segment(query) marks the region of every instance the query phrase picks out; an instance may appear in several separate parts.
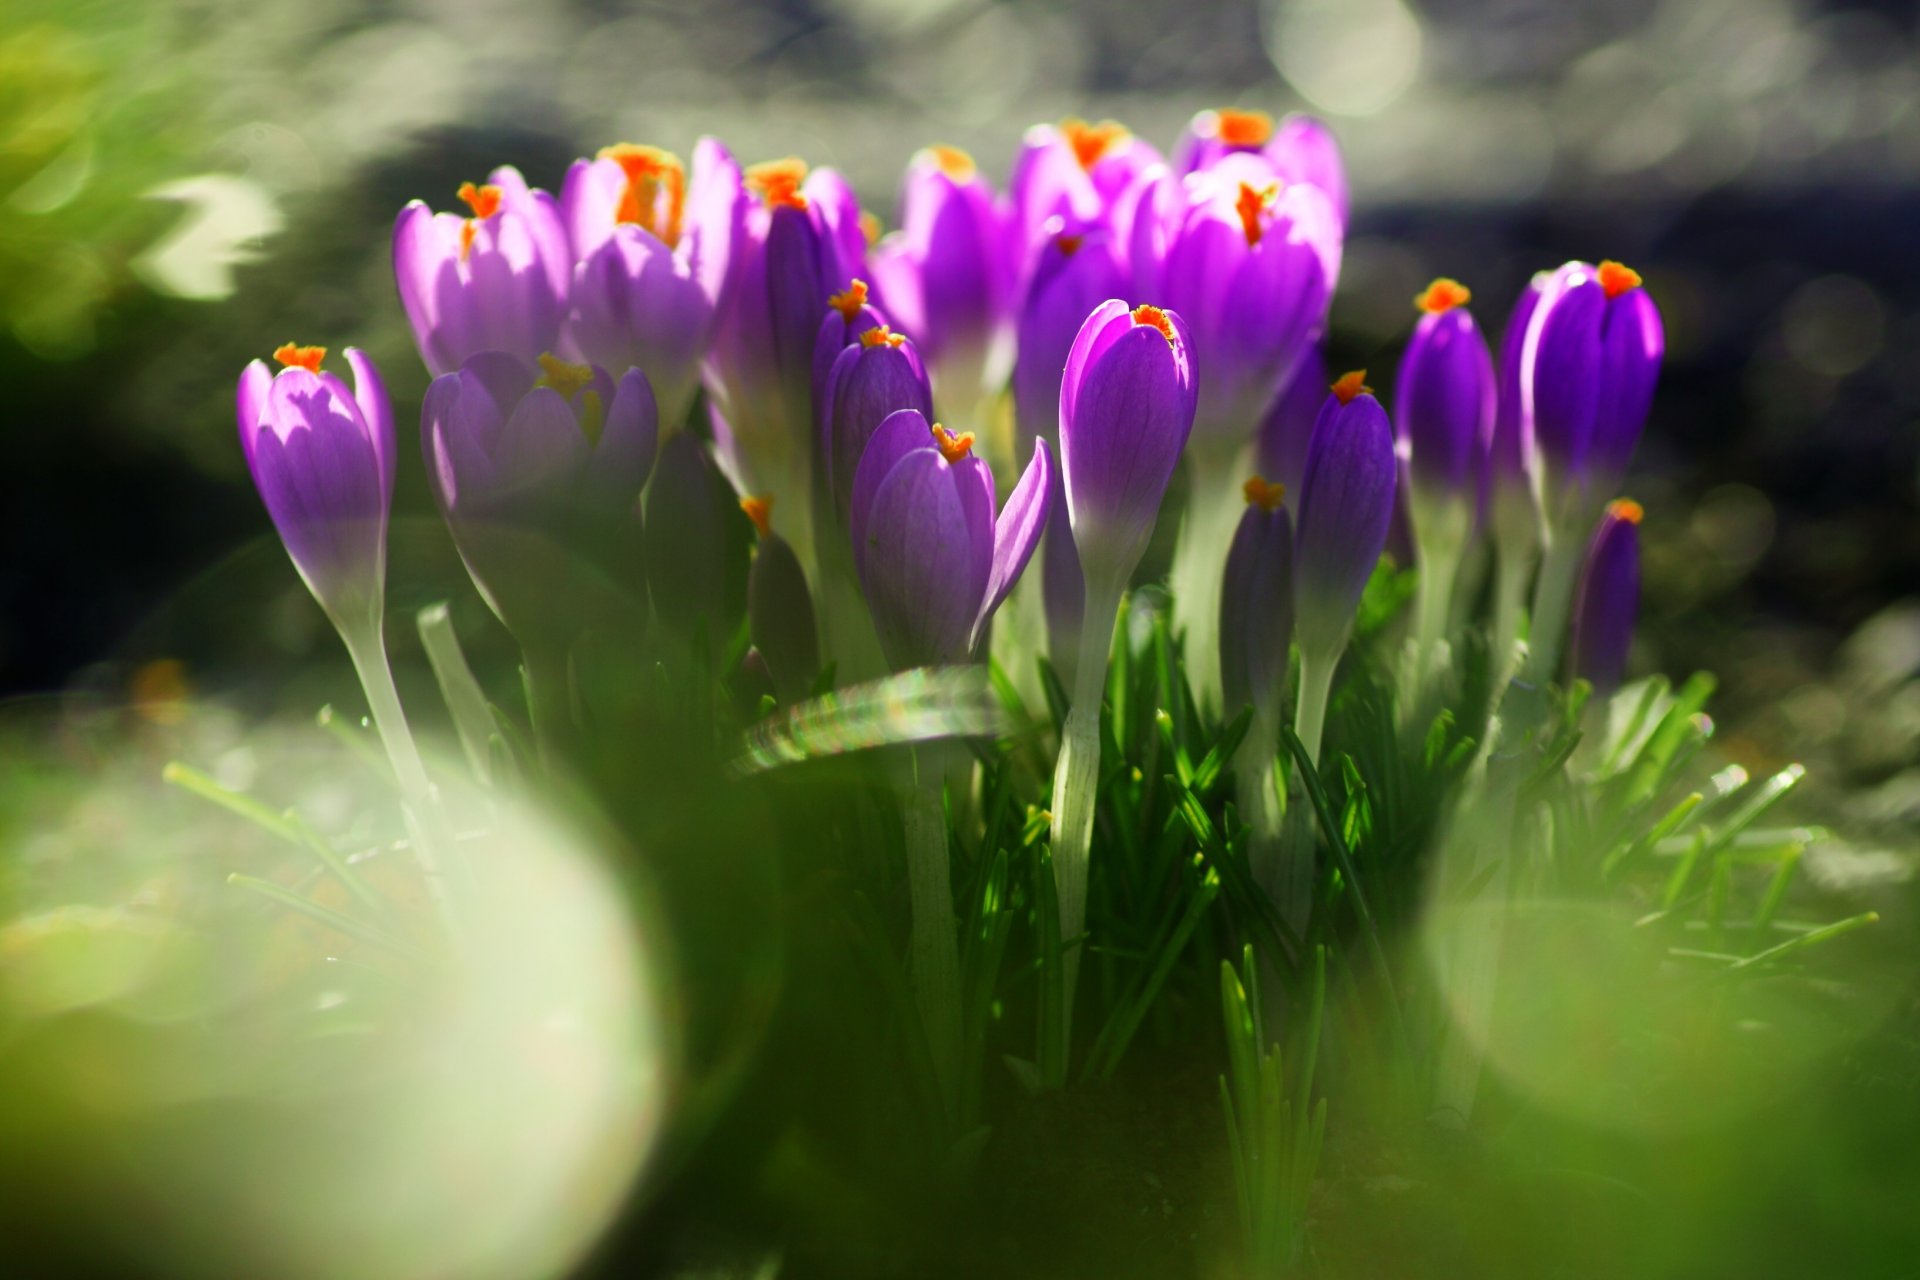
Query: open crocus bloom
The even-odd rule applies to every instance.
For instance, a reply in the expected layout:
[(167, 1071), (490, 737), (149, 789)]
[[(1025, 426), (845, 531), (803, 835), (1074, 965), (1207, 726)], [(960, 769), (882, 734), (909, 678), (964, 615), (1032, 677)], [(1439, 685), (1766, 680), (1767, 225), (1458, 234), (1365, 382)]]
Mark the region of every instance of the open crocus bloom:
[(394, 227), (393, 262), (397, 287), (424, 363), (435, 376), (456, 370), (470, 357), (484, 351), (505, 351), (528, 361), (556, 347), (567, 311), (573, 259), (557, 207), (549, 193), (529, 188), (516, 169), (501, 166), (481, 185), (464, 183), (458, 192), (469, 214), (435, 213), (417, 199), (401, 210)]
[(390, 405), (377, 368), (365, 354), (350, 347), (344, 355), (355, 379), (352, 391), (333, 373), (321, 371), (325, 349), (286, 344), (274, 353), (284, 367), (275, 375), (258, 359), (247, 366), (239, 381), (237, 400), (239, 435), (249, 470), (286, 549), (310, 590), (337, 624), (379, 620), (384, 582), (386, 534), (394, 476), (393, 426)]
[(979, 649), (993, 614), (1025, 569), (1044, 528), (1052, 485), (1051, 453), (1041, 441), (1003, 510), (996, 515), (996, 488), (989, 468), (972, 453), (972, 433), (951, 434), (913, 409), (889, 415), (869, 440), (853, 481), (851, 534), (856, 568), (887, 660), (895, 669), (969, 661)]
[(1267, 163), (1276, 179), (1285, 184), (1308, 183), (1320, 189), (1329, 198), (1343, 228), (1348, 221), (1349, 189), (1337, 143), (1325, 125), (1311, 116), (1291, 112), (1277, 123), (1264, 111), (1223, 108), (1200, 111), (1187, 125), (1173, 151), (1171, 165), (1179, 175), (1210, 168), (1229, 155), (1252, 155)]
[(822, 485), (831, 498), (834, 515), (841, 524), (847, 520), (856, 471), (874, 432), (891, 414), (912, 408), (930, 419), (933, 409), (928, 377), (913, 342), (882, 325), (863, 331), (858, 339), (842, 349), (829, 370), (820, 394), (823, 420), (818, 457), (823, 468)]
[(1025, 133), (1013, 166), (1007, 192), (1013, 228), (1022, 256), (1019, 273), (1022, 282), (1031, 275), (1048, 221), (1059, 216), (1073, 232), (1104, 228), (1114, 231), (1119, 245), (1126, 244), (1128, 195), (1145, 172), (1162, 161), (1159, 151), (1117, 122), (1068, 119), (1057, 125), (1035, 125)]

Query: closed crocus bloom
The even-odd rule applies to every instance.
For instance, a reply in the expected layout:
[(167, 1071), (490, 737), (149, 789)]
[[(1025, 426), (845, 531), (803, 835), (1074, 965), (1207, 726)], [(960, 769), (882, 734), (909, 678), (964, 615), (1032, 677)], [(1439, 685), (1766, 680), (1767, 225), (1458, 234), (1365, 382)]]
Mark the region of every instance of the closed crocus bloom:
[(1298, 494), (1314, 427), (1325, 399), (1329, 380), (1323, 351), (1317, 343), (1308, 349), (1284, 391), (1274, 399), (1262, 419), (1255, 442), (1255, 458), (1258, 472), (1288, 492)]
[(1577, 594), (1572, 630), (1571, 659), (1574, 676), (1588, 680), (1601, 698), (1611, 694), (1621, 683), (1637, 617), (1640, 593), (1640, 554), (1638, 528), (1644, 512), (1638, 503), (1623, 499), (1609, 503), (1589, 544)]
[(399, 213), (394, 229), (393, 262), (397, 287), (424, 363), (435, 376), (458, 370), (468, 358), (485, 351), (503, 351), (529, 361), (556, 348), (566, 316), (573, 265), (567, 234), (556, 204), (547, 192), (529, 188), (515, 168), (496, 168), (485, 185), (463, 184), (458, 193), (469, 214), (435, 213), (417, 199)]
[(866, 331), (887, 326), (886, 318), (870, 301), (869, 287), (863, 279), (853, 279), (847, 289), (829, 296), (825, 315), (816, 334), (810, 369), (810, 381), (813, 409), (813, 425), (816, 437), (824, 437), (826, 416), (825, 397), (834, 363), (847, 346), (857, 345)]
[(1336, 380), (1315, 428), (1303, 475), (1295, 546), (1297, 621), (1301, 646), (1316, 655), (1335, 658), (1344, 649), (1359, 600), (1385, 546), (1393, 513), (1396, 484), (1393, 434), (1386, 413), (1364, 384), (1364, 374), (1355, 372)]
[(239, 381), (237, 400), (239, 435), (248, 467), (280, 537), (306, 585), (339, 628), (377, 628), (382, 614), (387, 528), (394, 474), (393, 426), (390, 406), (377, 368), (365, 354), (349, 347), (344, 355), (355, 379), (352, 391), (335, 375), (322, 369), (325, 349), (288, 343), (273, 354), (284, 367), (275, 375), (258, 359), (247, 366)]
[(845, 525), (857, 470), (872, 434), (891, 413), (911, 409), (928, 418), (932, 416), (932, 401), (926, 372), (913, 343), (883, 324), (862, 332), (857, 340), (842, 350), (829, 371), (822, 401), (825, 428), (819, 456), (826, 474), (821, 478), (831, 497), (835, 519)]
[(575, 161), (561, 190), (560, 209), (572, 243), (575, 262), (567, 336), (573, 352), (606, 368), (638, 367), (647, 373), (670, 428), (683, 421), (727, 281), (733, 229), (741, 211), (742, 179), (739, 167), (721, 144), (708, 137), (695, 148), (691, 182), (679, 157), (657, 148), (623, 143), (603, 149), (595, 159)]
[(1409, 503), (1416, 539), (1429, 546), (1462, 542), (1470, 531), (1482, 472), (1491, 441), (1496, 399), (1494, 370), (1488, 348), (1467, 307), (1471, 292), (1454, 280), (1436, 279), (1414, 301), (1421, 315), (1401, 361), (1395, 389), (1397, 444), (1410, 486)]
[(1182, 175), (1210, 167), (1229, 154), (1253, 155), (1265, 160), (1282, 183), (1308, 183), (1319, 188), (1330, 200), (1343, 227), (1348, 219), (1349, 189), (1338, 147), (1327, 127), (1315, 118), (1297, 113), (1286, 116), (1277, 127), (1271, 116), (1264, 111), (1226, 108), (1197, 112), (1184, 131), (1171, 159), (1175, 173)]
[(557, 617), (556, 602), (592, 587), (577, 571), (582, 565), (599, 576), (618, 569), (615, 558), (630, 544), (639, 497), (653, 465), (658, 435), (657, 408), (645, 374), (629, 368), (617, 382), (604, 370), (543, 355), (536, 363), (497, 351), (470, 358), (459, 371), (435, 378), (422, 404), (422, 430), (428, 479), (471, 574), (490, 605), (525, 648), (561, 640), (559, 633), (580, 627), (582, 616)]
[(1021, 479), (998, 516), (992, 472), (972, 452), (972, 433), (950, 433), (912, 409), (890, 415), (869, 440), (855, 477), (851, 516), (855, 564), (886, 658), (895, 669), (969, 661), (978, 650), (992, 616), (1025, 569), (1046, 522), (1052, 482), (1051, 455), (1044, 442), (1038, 443)]
[(1116, 214), (1142, 174), (1162, 160), (1158, 152), (1118, 122), (1069, 119), (1058, 125), (1035, 125), (1026, 132), (1014, 163), (1008, 190), (1013, 229), (1022, 257), (1021, 279), (1030, 275), (1049, 220), (1059, 216), (1074, 230), (1106, 225), (1125, 243), (1126, 228), (1115, 221)]
[(1085, 576), (1103, 594), (1120, 590), (1146, 548), (1169, 479), (1192, 430), (1197, 395), (1189, 334), (1179, 315), (1148, 304), (1133, 309), (1118, 299), (1102, 303), (1084, 321), (1069, 353), (1061, 384), (1059, 416), (1066, 501)]
[(901, 229), (885, 237), (871, 254), (872, 269), (887, 315), (917, 342), (942, 405), (969, 423), (978, 419), (978, 404), (989, 382), (1004, 376), (1003, 349), (1017, 267), (1002, 212), (997, 206), (993, 189), (966, 151), (935, 145), (917, 153), (907, 168), (903, 192)]
[(1537, 463), (1531, 418), (1526, 414), (1521, 381), (1522, 360), (1527, 331), (1549, 275), (1542, 273), (1534, 276), (1516, 301), (1503, 335), (1497, 379), (1496, 410), (1485, 477), (1485, 501), (1493, 534), (1504, 552), (1515, 552), (1538, 544), (1539, 514), (1535, 480)]
[(1230, 715), (1250, 704), (1265, 716), (1275, 716), (1284, 689), (1293, 620), (1293, 554), (1291, 520), (1283, 505), (1285, 489), (1255, 474), (1244, 486), (1246, 505), (1229, 549), (1222, 581), (1219, 634), (1221, 668), (1226, 709)]
[(740, 505), (754, 525), (759, 538), (748, 579), (748, 613), (750, 638), (781, 702), (791, 703), (803, 698), (822, 667), (814, 610), (804, 571), (790, 545), (771, 528), (773, 501), (771, 497), (742, 498)]
[(1064, 219), (1054, 218), (1046, 224), (1045, 239), (1017, 321), (1015, 358), (1012, 376), (1016, 437), (1023, 451), (1036, 438), (1046, 438), (1057, 445), (1062, 371), (1084, 321), (1102, 302), (1125, 292), (1125, 283), (1107, 231), (1098, 227), (1082, 231), (1068, 230)]

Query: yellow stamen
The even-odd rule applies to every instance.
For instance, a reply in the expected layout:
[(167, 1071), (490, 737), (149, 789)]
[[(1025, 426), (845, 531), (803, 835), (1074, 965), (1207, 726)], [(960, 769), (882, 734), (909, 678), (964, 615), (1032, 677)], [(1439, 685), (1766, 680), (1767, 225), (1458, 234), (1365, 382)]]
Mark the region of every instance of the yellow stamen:
[(942, 144), (933, 144), (924, 149), (943, 173), (957, 182), (971, 181), (977, 171), (976, 163), (968, 152), (960, 148)]
[(684, 167), (678, 156), (661, 148), (641, 144), (621, 143), (602, 148), (597, 158), (612, 160), (620, 166), (627, 180), (616, 209), (616, 221), (641, 226), (671, 248), (676, 244), (682, 229), (686, 184)]
[(1256, 110), (1249, 111), (1223, 107), (1215, 112), (1216, 136), (1221, 143), (1234, 148), (1255, 148), (1264, 146), (1273, 136), (1273, 119), (1268, 113)]
[(974, 432), (967, 431), (956, 434), (949, 431), (940, 424), (936, 423), (930, 428), (936, 447), (949, 464), (954, 464), (970, 455), (975, 439)]
[(1061, 122), (1060, 131), (1083, 169), (1090, 170), (1118, 146), (1131, 138), (1130, 131), (1123, 125), (1110, 119), (1093, 124), (1079, 118), (1071, 118)]
[(839, 312), (848, 325), (856, 322), (860, 312), (867, 303), (869, 291), (867, 284), (862, 280), (854, 279), (845, 291), (831, 295), (827, 301), (829, 306)]
[(892, 332), (886, 325), (882, 324), (862, 332), (860, 336), (861, 345), (865, 348), (877, 347), (884, 344), (897, 348), (902, 346), (906, 335)]
[(605, 423), (605, 410), (600, 396), (595, 390), (587, 389), (580, 394), (579, 427), (591, 447), (598, 445)]
[(807, 197), (800, 190), (808, 172), (807, 162), (795, 157), (788, 157), (749, 166), (745, 171), (744, 178), (746, 185), (760, 194), (765, 205), (771, 209), (782, 205), (803, 210), (808, 207)]
[(771, 531), (771, 512), (776, 498), (771, 494), (756, 496), (749, 495), (741, 498), (739, 502), (740, 508), (752, 522), (761, 537), (769, 536)]
[(1643, 506), (1633, 499), (1621, 498), (1610, 502), (1606, 508), (1606, 513), (1614, 518), (1636, 526), (1640, 524), (1644, 516)]
[(1598, 265), (1596, 275), (1608, 298), (1616, 298), (1642, 284), (1642, 278), (1639, 273), (1617, 261), (1607, 260)]
[(1243, 492), (1246, 502), (1250, 505), (1256, 505), (1269, 513), (1278, 510), (1284, 502), (1285, 494), (1285, 485), (1278, 483), (1270, 483), (1256, 473), (1246, 481), (1243, 487)]
[(289, 368), (297, 367), (316, 374), (320, 372), (327, 350), (321, 346), (301, 346), (290, 342), (282, 345), (273, 352), (273, 358), (282, 365)]
[(1452, 278), (1441, 277), (1434, 280), (1413, 301), (1417, 309), (1430, 314), (1442, 314), (1458, 306), (1463, 306), (1472, 300), (1470, 290)]
[(1163, 335), (1171, 346), (1176, 339), (1170, 319), (1165, 311), (1153, 305), (1143, 304), (1133, 309), (1131, 315), (1135, 325), (1155, 328)]
[(1343, 405), (1348, 404), (1360, 394), (1372, 394), (1372, 388), (1365, 384), (1366, 371), (1362, 369), (1343, 374), (1330, 385), (1330, 391)]
[(534, 385), (554, 389), (564, 398), (570, 399), (593, 381), (593, 370), (589, 365), (571, 363), (561, 360), (549, 352), (538, 357), (538, 362), (543, 372)]
[(1249, 248), (1257, 245), (1264, 234), (1261, 216), (1278, 194), (1279, 187), (1276, 182), (1257, 188), (1246, 182), (1240, 182), (1236, 207)]

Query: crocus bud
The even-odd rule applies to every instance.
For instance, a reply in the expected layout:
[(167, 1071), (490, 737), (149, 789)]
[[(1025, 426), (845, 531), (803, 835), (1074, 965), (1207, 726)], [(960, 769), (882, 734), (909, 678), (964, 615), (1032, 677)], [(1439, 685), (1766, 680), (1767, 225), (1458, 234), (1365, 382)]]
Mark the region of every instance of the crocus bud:
[(689, 642), (703, 634), (710, 649), (722, 645), (738, 621), (743, 600), (736, 598), (736, 555), (729, 527), (739, 519), (737, 501), (709, 458), (704, 443), (690, 431), (670, 437), (661, 448), (656, 481), (648, 492), (645, 515), (647, 580), (655, 614), (672, 633)]
[(854, 480), (851, 519), (856, 569), (886, 658), (895, 669), (969, 661), (979, 648), (993, 614), (1024, 570), (1045, 525), (1052, 482), (1052, 458), (1044, 442), (1037, 443), (1024, 474), (998, 517), (992, 472), (972, 452), (972, 433), (952, 434), (912, 409), (890, 415), (869, 440)]
[(977, 406), (989, 378), (989, 366), (1007, 330), (1018, 262), (992, 187), (967, 153), (949, 146), (931, 146), (917, 153), (908, 166), (903, 189), (901, 229), (883, 238), (870, 257), (885, 312), (919, 345), (941, 405), (967, 422), (978, 422)]
[(1526, 334), (1548, 277), (1544, 272), (1535, 276), (1517, 299), (1503, 336), (1498, 379), (1495, 420), (1486, 472), (1484, 501), (1495, 539), (1505, 555), (1530, 555), (1540, 542), (1538, 497), (1536, 491), (1537, 458), (1531, 417), (1527, 414), (1520, 375)]
[(645, 374), (633, 368), (616, 381), (604, 370), (543, 355), (536, 364), (500, 351), (473, 356), (458, 371), (435, 378), (422, 404), (422, 441), (429, 482), (477, 588), (522, 644), (556, 624), (556, 605), (592, 588), (577, 575), (576, 565), (620, 576), (617, 554), (631, 546), (639, 496), (653, 466), (658, 436), (657, 409)]
[(861, 269), (845, 233), (858, 240), (857, 205), (849, 215), (846, 185), (828, 169), (808, 173), (805, 163), (791, 158), (748, 167), (743, 176), (747, 197), (734, 243), (733, 282), (717, 323), (708, 369), (717, 411), (726, 424), (724, 461), (733, 479), (745, 489), (804, 494), (809, 491), (807, 460), (811, 453), (812, 355), (830, 295), (847, 288)]
[(812, 424), (816, 440), (825, 437), (826, 407), (824, 402), (834, 361), (847, 347), (858, 344), (862, 335), (871, 329), (887, 327), (886, 317), (870, 302), (870, 289), (864, 280), (854, 278), (846, 289), (829, 296), (825, 315), (816, 334), (810, 369), (810, 382), (813, 410)]
[(1288, 649), (1294, 620), (1292, 522), (1283, 505), (1285, 490), (1255, 474), (1243, 488), (1248, 503), (1231, 542), (1223, 576), (1219, 628), (1219, 645), (1225, 709), (1230, 716), (1244, 706), (1255, 705), (1267, 716), (1276, 716), (1286, 680)]
[(280, 537), (304, 582), (337, 626), (377, 625), (382, 615), (387, 527), (394, 476), (393, 426), (390, 406), (378, 369), (364, 353), (349, 347), (344, 355), (355, 379), (352, 391), (332, 373), (321, 371), (325, 349), (288, 343), (273, 354), (284, 367), (272, 376), (262, 360), (249, 363), (239, 379), (237, 401), (239, 436), (251, 475)]
[(1057, 217), (1046, 222), (1043, 242), (1017, 324), (1015, 361), (1012, 376), (1016, 438), (1023, 451), (1038, 437), (1058, 443), (1061, 373), (1080, 327), (1100, 302), (1124, 293), (1124, 279), (1112, 249), (1110, 232), (1100, 227), (1082, 231), (1069, 230), (1064, 220)]
[(748, 577), (749, 634), (781, 702), (791, 703), (804, 697), (821, 668), (816, 620), (805, 574), (791, 546), (771, 528), (772, 497), (743, 498), (740, 505), (758, 531), (758, 545)]
[(1227, 155), (1254, 155), (1264, 160), (1283, 184), (1307, 183), (1318, 187), (1330, 200), (1343, 227), (1348, 220), (1348, 185), (1338, 147), (1329, 130), (1317, 119), (1296, 113), (1287, 115), (1276, 127), (1272, 117), (1263, 111), (1226, 108), (1200, 111), (1192, 118), (1175, 147), (1171, 161), (1175, 173), (1182, 175), (1212, 167)]
[(1582, 524), (1600, 495), (1614, 488), (1622, 478), (1645, 421), (1664, 348), (1660, 316), (1636, 272), (1614, 261), (1596, 267), (1573, 261), (1554, 272), (1544, 286), (1528, 327), (1522, 359), (1523, 410), (1531, 419), (1542, 465), (1542, 491), (1548, 521)]
[(1336, 212), (1324, 193), (1308, 183), (1283, 185), (1258, 158), (1235, 155), (1185, 179), (1184, 198), (1168, 222), (1164, 256), (1155, 271), (1152, 252), (1141, 248), (1144, 222), (1135, 221), (1132, 266), (1136, 287), (1178, 312), (1192, 329), (1200, 392), (1195, 429), (1198, 442), (1224, 449), (1239, 447), (1320, 334), (1340, 266), (1342, 232)]
[(393, 261), (397, 288), (424, 363), (436, 377), (459, 369), (469, 357), (488, 351), (504, 351), (528, 362), (556, 348), (567, 313), (573, 265), (567, 234), (555, 202), (547, 192), (529, 188), (515, 168), (496, 168), (485, 185), (463, 184), (457, 193), (469, 210), (468, 216), (434, 212), (415, 199), (400, 212), (394, 228)]
[(1008, 188), (1014, 234), (1024, 254), (1020, 278), (1029, 279), (1050, 218), (1061, 217), (1071, 230), (1104, 227), (1116, 233), (1117, 243), (1125, 243), (1126, 228), (1115, 221), (1125, 196), (1145, 171), (1162, 160), (1157, 151), (1116, 121), (1089, 122), (1070, 118), (1057, 126), (1039, 124), (1027, 130), (1015, 159)]
[(1284, 391), (1273, 400), (1262, 420), (1255, 442), (1255, 459), (1259, 472), (1289, 493), (1299, 494), (1307, 452), (1325, 397), (1329, 380), (1323, 351), (1317, 343), (1307, 349)]
[(834, 516), (843, 526), (847, 520), (856, 471), (868, 441), (881, 422), (894, 412), (911, 409), (930, 419), (933, 409), (927, 374), (912, 341), (882, 325), (862, 332), (858, 340), (842, 350), (830, 369), (822, 400), (825, 428), (820, 447), (823, 482), (832, 499)]
[(1578, 587), (1572, 631), (1571, 661), (1574, 675), (1589, 681), (1600, 698), (1611, 694), (1621, 683), (1638, 613), (1640, 590), (1640, 557), (1638, 527), (1644, 513), (1638, 503), (1621, 498), (1608, 504), (1590, 543)]
[(1295, 583), (1298, 636), (1303, 651), (1323, 661), (1335, 657), (1344, 649), (1359, 600), (1386, 544), (1395, 501), (1396, 479), (1393, 433), (1384, 410), (1363, 383), (1364, 373), (1354, 372), (1337, 380), (1316, 424), (1305, 465), (1295, 543)]
[(605, 147), (594, 160), (575, 160), (563, 185), (559, 208), (571, 239), (575, 262), (567, 336), (573, 350), (592, 363), (609, 368), (638, 367), (647, 373), (670, 428), (684, 420), (727, 281), (733, 229), (738, 218), (742, 181), (739, 167), (720, 142), (706, 137), (695, 148), (691, 184), (679, 157), (658, 148), (628, 144)]
[(1188, 329), (1177, 314), (1147, 304), (1131, 310), (1123, 300), (1107, 300), (1087, 316), (1070, 350), (1061, 385), (1059, 419), (1067, 505), (1085, 579), (1103, 590), (1120, 590), (1146, 548), (1168, 483), (1193, 426), (1197, 395)]
[(1436, 279), (1414, 301), (1421, 315), (1401, 362), (1396, 387), (1397, 448), (1409, 482), (1409, 510), (1416, 537), (1425, 545), (1458, 546), (1469, 535), (1477, 506), (1480, 477), (1491, 442), (1496, 395), (1492, 361), (1485, 342), (1465, 305), (1472, 295), (1452, 279)]

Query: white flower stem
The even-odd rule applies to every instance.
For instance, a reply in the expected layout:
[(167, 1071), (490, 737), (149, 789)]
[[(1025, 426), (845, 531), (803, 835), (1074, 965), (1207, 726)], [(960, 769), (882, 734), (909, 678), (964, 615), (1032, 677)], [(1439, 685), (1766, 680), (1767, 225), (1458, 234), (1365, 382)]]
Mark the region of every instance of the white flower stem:
[(1504, 546), (1498, 549), (1493, 605), (1492, 658), (1495, 664), (1493, 687), (1496, 703), (1518, 669), (1520, 658), (1520, 622), (1527, 586), (1538, 558), (1535, 547), (1509, 548)]
[[(1284, 827), (1277, 854), (1268, 858), (1268, 875), (1259, 882), (1296, 936), (1304, 937), (1311, 911), (1315, 871), (1315, 822), (1304, 783), (1296, 769), (1286, 808)], [(1339, 660), (1339, 651), (1321, 655), (1302, 648), (1294, 732), (1317, 769), (1332, 679)]]
[(1552, 528), (1543, 557), (1532, 608), (1527, 669), (1528, 680), (1542, 684), (1552, 680), (1556, 674), (1570, 616), (1584, 547), (1572, 529), (1562, 525)]
[(949, 1121), (957, 1121), (962, 1033), (961, 979), (956, 920), (952, 898), (947, 825), (942, 799), (946, 752), (937, 746), (915, 752), (912, 776), (904, 781), (901, 795), (911, 908), (911, 970), (928, 1045)]
[(1457, 542), (1446, 543), (1436, 539), (1437, 546), (1421, 545), (1420, 566), (1415, 603), (1415, 625), (1408, 659), (1412, 667), (1402, 681), (1401, 717), (1404, 727), (1413, 733), (1425, 730), (1428, 700), (1444, 667), (1441, 652), (1447, 629), (1453, 590), (1461, 563), (1462, 545)]
[(1243, 507), (1234, 480), (1236, 473), (1232, 457), (1203, 458), (1195, 452), (1188, 503), (1174, 551), (1169, 580), (1176, 623), (1184, 632), (1183, 660), (1195, 700), (1203, 709), (1221, 706), (1222, 690), (1218, 646), (1218, 625), (1224, 565)]

